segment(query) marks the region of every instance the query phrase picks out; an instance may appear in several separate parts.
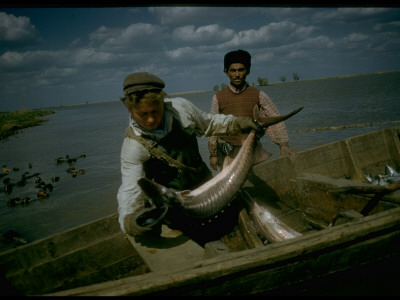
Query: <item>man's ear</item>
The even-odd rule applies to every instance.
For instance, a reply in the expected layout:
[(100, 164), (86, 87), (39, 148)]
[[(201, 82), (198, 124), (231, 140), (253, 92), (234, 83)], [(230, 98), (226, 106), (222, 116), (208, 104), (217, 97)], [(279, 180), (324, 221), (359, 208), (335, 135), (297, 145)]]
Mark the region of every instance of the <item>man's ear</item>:
[(122, 101), (124, 105), (129, 112), (131, 111), (130, 107), (131, 105), (129, 100), (125, 99), (125, 101)]

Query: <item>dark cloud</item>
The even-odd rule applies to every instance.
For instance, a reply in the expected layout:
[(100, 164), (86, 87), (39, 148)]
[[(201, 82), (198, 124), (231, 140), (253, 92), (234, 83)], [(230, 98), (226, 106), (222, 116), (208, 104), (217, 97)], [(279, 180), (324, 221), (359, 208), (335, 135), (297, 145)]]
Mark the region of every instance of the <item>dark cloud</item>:
[(41, 41), (39, 33), (36, 29), (35, 26), (30, 23), (29, 17), (17, 17), (11, 14), (7, 14), (3, 12), (0, 12), (0, 42), (1, 48), (8, 48), (12, 49), (24, 47), (37, 44)]
[[(126, 74), (137, 71), (153, 72), (165, 80), (167, 93), (201, 90), (210, 90), (216, 85), (228, 82), (223, 70), (223, 57), (226, 52), (240, 48), (251, 52), (253, 62), (249, 82), (255, 82), (258, 77), (268, 78), (269, 83), (278, 82), (280, 76), (285, 75), (289, 79), (294, 71), (299, 74), (301, 79), (317, 78), (400, 69), (400, 9), (377, 7), (302, 7), (199, 7), (158, 6), (154, 7), (89, 8), (4, 10), (0, 12), (0, 99), (23, 99), (34, 106), (47, 103), (56, 105), (119, 99), (122, 93), (121, 86)], [(13, 101), (1, 101), (0, 111), (11, 108)]]

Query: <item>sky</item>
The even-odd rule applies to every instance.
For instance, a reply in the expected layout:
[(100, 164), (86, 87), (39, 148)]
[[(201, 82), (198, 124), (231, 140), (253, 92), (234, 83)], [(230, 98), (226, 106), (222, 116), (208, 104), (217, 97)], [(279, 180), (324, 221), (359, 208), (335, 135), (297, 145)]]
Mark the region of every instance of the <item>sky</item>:
[(167, 5), (120, 7), (4, 7), (0, 6), (0, 112), (28, 109), (33, 109), (117, 100), (123, 96), (122, 85), (124, 78), (132, 72), (150, 72), (163, 79), (166, 84), (165, 92), (169, 94), (196, 91), (213, 90), (216, 85), (228, 84), (229, 80), (223, 71), (223, 59), (227, 52), (239, 49), (247, 50), (252, 56), (251, 71), (247, 78), (250, 84), (257, 83), (257, 78), (265, 78), (270, 83), (280, 82), (280, 77), (285, 76), (287, 82), (293, 81), (293, 73), (297, 73), (300, 80), (331, 77), (346, 75), (400, 70), (400, 7), (277, 7), (273, 6), (237, 7), (194, 5), (187, 6)]

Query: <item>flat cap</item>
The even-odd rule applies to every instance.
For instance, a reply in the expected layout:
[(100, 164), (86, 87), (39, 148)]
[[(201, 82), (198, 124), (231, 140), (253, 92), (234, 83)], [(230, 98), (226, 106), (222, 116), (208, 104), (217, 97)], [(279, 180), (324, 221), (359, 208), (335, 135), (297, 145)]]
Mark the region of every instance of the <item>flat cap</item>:
[(150, 90), (157, 89), (162, 90), (165, 86), (164, 81), (156, 76), (147, 72), (138, 72), (136, 73), (132, 73), (127, 76), (124, 81), (123, 86), (123, 90), (125, 95), (136, 92), (146, 90)]

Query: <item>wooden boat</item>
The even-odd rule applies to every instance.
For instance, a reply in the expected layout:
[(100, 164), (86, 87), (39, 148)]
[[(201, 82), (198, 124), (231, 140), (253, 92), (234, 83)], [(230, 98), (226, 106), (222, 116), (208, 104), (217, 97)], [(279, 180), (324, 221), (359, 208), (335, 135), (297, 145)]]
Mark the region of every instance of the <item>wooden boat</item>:
[[(0, 268), (5, 279), (16, 293), (28, 295), (245, 295), (305, 293), (315, 291), (326, 283), (333, 295), (345, 282), (355, 287), (367, 277), (377, 284), (384, 274), (395, 280), (399, 279), (400, 254), (400, 193), (398, 185), (374, 186), (366, 180), (365, 173), (374, 176), (384, 174), (386, 165), (400, 170), (400, 127), (393, 127), (349, 138), (300, 152), (293, 156), (280, 158), (255, 165), (242, 190), (248, 201), (256, 201), (266, 207), (278, 221), (301, 235), (275, 242), (265, 238), (257, 229), (254, 214), (250, 209), (243, 209), (239, 214), (237, 226), (227, 235), (202, 247), (180, 232), (163, 225), (162, 237), (137, 240), (122, 233), (115, 214), (44, 239), (0, 253)], [(386, 295), (388, 283), (383, 290), (379, 287), (379, 295)], [(364, 285), (357, 290), (367, 290), (368, 285)], [(380, 266), (397, 273), (391, 274)]]

